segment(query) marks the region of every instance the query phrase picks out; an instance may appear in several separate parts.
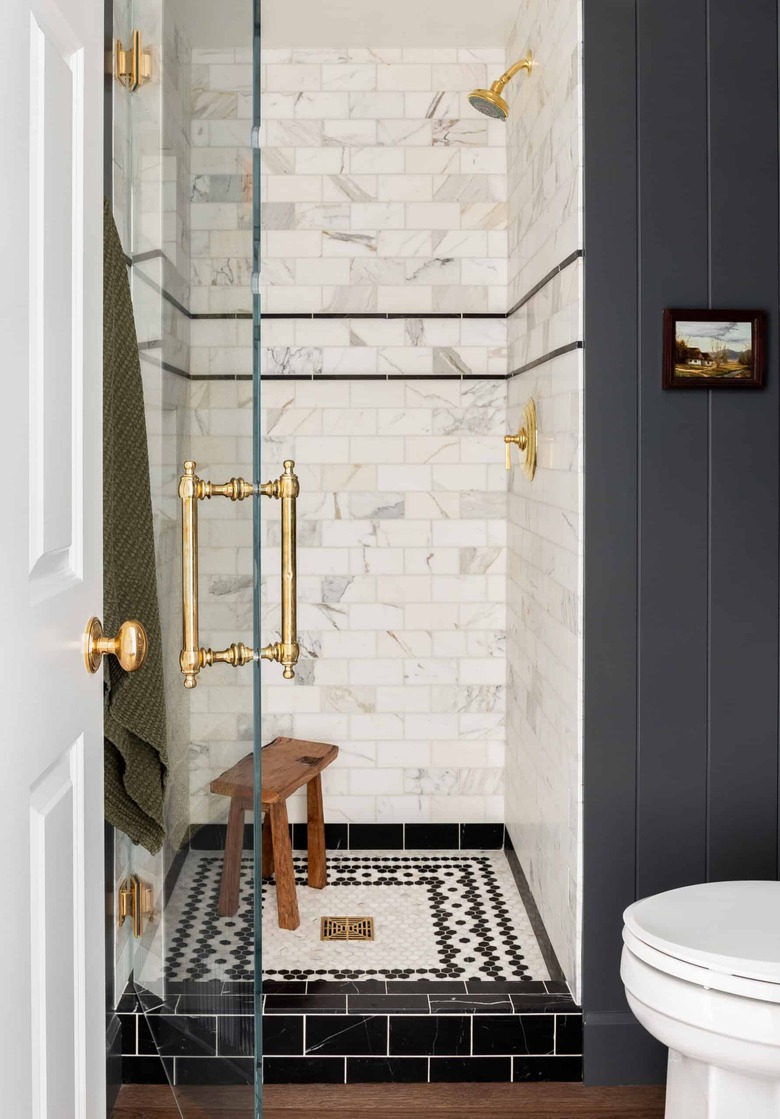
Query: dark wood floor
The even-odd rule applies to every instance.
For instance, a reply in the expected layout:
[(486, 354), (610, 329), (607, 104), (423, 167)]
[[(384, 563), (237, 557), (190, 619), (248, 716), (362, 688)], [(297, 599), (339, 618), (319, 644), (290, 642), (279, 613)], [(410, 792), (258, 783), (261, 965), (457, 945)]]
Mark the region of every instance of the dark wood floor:
[[(506, 1119), (510, 1116), (525, 1119), (663, 1119), (664, 1089), (659, 1087), (591, 1088), (570, 1084), (520, 1085), (478, 1085), (267, 1086), (264, 1092), (264, 1116), (268, 1119), (321, 1119), (322, 1114), (347, 1119), (404, 1119), (427, 1116), (441, 1119), (470, 1115), (485, 1119)], [(252, 1119), (252, 1092), (245, 1088), (184, 1088), (176, 1090), (185, 1119)], [(112, 1119), (179, 1119), (180, 1112), (168, 1087), (130, 1085), (123, 1088)]]

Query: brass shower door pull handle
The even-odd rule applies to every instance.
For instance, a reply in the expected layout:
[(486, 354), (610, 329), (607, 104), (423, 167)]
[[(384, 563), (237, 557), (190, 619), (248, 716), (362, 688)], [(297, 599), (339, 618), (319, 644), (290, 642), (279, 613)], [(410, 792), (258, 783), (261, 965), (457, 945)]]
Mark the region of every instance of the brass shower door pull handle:
[(126, 620), (121, 626), (115, 638), (104, 635), (101, 621), (96, 617), (92, 617), (87, 624), (84, 641), (84, 657), (87, 670), (91, 675), (97, 672), (105, 655), (112, 655), (116, 657), (121, 667), (127, 672), (134, 672), (142, 667), (146, 659), (148, 648), (148, 638), (144, 627), (139, 620)]
[(277, 480), (259, 485), (259, 494), (281, 500), (281, 594), (282, 606), (281, 641), (262, 647), (259, 652), (259, 658), (279, 662), (283, 667), (283, 677), (290, 680), (295, 676), (294, 668), (299, 658), (299, 647), (297, 639), (297, 500), (300, 490), (299, 481), (294, 472), (294, 460), (284, 460), (284, 473)]
[[(195, 472), (197, 463), (188, 459), (184, 464), (184, 474), (180, 477), (179, 494), (182, 504), (182, 600), (183, 638), (180, 662), (185, 688), (197, 687), (197, 676), (202, 669), (221, 662), (238, 668), (257, 659), (275, 660), (283, 665), (285, 678), (292, 679), (299, 654), (297, 639), (296, 502), (299, 491), (298, 479), (293, 472), (294, 461), (286, 460), (282, 477), (256, 487), (242, 478), (234, 478), (224, 484), (217, 484), (200, 479)], [(239, 502), (253, 496), (268, 496), (282, 501), (282, 640), (255, 651), (241, 642), (232, 644), (224, 651), (201, 647), (199, 641), (198, 598), (198, 501), (220, 496)]]

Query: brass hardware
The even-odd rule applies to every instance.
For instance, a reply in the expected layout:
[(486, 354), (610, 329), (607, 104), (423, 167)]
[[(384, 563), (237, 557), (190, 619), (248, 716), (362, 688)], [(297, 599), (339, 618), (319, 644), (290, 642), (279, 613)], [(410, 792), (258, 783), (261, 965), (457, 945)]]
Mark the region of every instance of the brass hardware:
[[(284, 666), (284, 678), (291, 679), (299, 656), (297, 637), (296, 503), (299, 490), (298, 479), (293, 472), (294, 462), (286, 459), (281, 477), (256, 487), (241, 478), (234, 478), (224, 484), (217, 484), (200, 479), (195, 473), (196, 462), (187, 460), (179, 484), (179, 495), (182, 502), (182, 586), (183, 646), (180, 656), (180, 665), (186, 689), (197, 687), (197, 676), (201, 669), (221, 662), (238, 668), (256, 659), (276, 660)], [(198, 612), (198, 501), (220, 496), (239, 502), (255, 495), (272, 497), (282, 500), (282, 641), (261, 648), (257, 653), (242, 643), (235, 643), (223, 650), (213, 650), (200, 647)]]
[(116, 40), (114, 54), (114, 71), (116, 80), (132, 92), (136, 90), (151, 79), (151, 51), (143, 49), (141, 32), (135, 29), (132, 33), (132, 43), (130, 49), (125, 49), (120, 40)]
[(122, 883), (118, 892), (118, 926), (122, 927), (126, 919), (130, 918), (133, 923), (133, 938), (140, 938), (144, 930), (144, 924), (152, 914), (152, 892), (151, 887), (140, 880), (137, 875), (133, 875)]
[(525, 58), (518, 61), (505, 71), (500, 78), (492, 83), (489, 89), (475, 89), (469, 95), (469, 101), (474, 108), (486, 115), (501, 119), (507, 119), (509, 111), (508, 104), (502, 95), (504, 88), (513, 77), (522, 70), (526, 70), (529, 75), (534, 65), (533, 53), (529, 49)]
[(506, 455), (505, 465), (507, 471), (511, 469), (511, 445), (515, 444), (523, 455), (523, 468), (527, 478), (531, 481), (535, 475), (537, 460), (537, 442), (538, 432), (536, 407), (533, 399), (528, 399), (523, 408), (523, 420), (516, 434), (504, 436)]
[(373, 941), (375, 937), (374, 917), (321, 917), (320, 939), (324, 941)]
[(294, 668), (299, 658), (299, 646), (297, 642), (297, 520), (296, 503), (300, 490), (298, 479), (294, 472), (294, 460), (285, 460), (283, 474), (276, 480), (258, 486), (258, 494), (281, 500), (281, 580), (282, 614), (281, 641), (263, 647), (259, 652), (260, 659), (275, 661), (283, 666), (284, 679), (291, 679), (295, 676)]
[(87, 622), (84, 644), (84, 659), (87, 670), (91, 675), (97, 672), (105, 655), (115, 655), (122, 668), (128, 672), (134, 672), (141, 668), (145, 661), (148, 649), (148, 641), (146, 631), (140, 621), (130, 619), (124, 622), (121, 626), (116, 637), (108, 637), (104, 635), (101, 622), (97, 617), (93, 617)]

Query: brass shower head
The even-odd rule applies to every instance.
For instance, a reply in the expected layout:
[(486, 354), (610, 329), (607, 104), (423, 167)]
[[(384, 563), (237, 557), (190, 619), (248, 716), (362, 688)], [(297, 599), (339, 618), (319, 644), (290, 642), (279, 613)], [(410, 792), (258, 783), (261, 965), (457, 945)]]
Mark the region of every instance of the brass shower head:
[(499, 119), (506, 120), (509, 110), (508, 105), (502, 94), (503, 90), (509, 81), (524, 68), (529, 74), (534, 64), (533, 55), (529, 49), (525, 58), (519, 61), (512, 66), (496, 81), (491, 84), (490, 89), (475, 89), (469, 95), (469, 102), (478, 111), (488, 116)]

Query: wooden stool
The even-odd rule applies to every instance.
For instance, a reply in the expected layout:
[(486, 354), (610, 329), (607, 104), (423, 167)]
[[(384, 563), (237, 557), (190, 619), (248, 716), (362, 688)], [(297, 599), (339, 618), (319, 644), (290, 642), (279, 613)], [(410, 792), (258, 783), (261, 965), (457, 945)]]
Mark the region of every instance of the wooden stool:
[[(308, 886), (322, 890), (327, 883), (327, 872), (321, 773), (339, 754), (336, 745), (279, 737), (262, 749), (262, 772), (261, 807), (264, 812), (262, 840), (262, 877), (271, 877), (275, 870), (279, 927), (294, 930), (300, 925), (286, 800), (305, 783), (307, 790)], [(211, 783), (211, 791), (231, 798), (218, 907), (219, 916), (234, 916), (238, 907), (245, 812), (255, 808), (253, 754), (249, 754)]]

